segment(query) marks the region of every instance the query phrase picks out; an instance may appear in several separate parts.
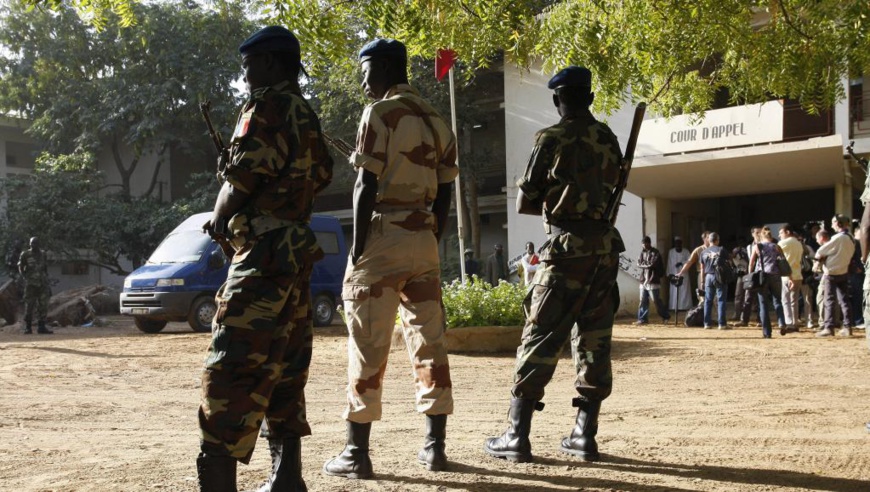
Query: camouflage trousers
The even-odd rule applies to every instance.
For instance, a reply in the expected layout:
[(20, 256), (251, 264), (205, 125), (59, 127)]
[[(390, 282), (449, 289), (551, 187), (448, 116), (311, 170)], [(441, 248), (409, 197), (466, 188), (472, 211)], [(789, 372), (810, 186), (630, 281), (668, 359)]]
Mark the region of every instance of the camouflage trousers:
[(312, 350), (312, 316), (310, 302), (310, 278), (314, 259), (304, 248), (294, 247), (300, 242), (295, 230), (281, 229), (263, 235), (256, 241), (246, 243), (235, 255), (226, 281), (216, 295), (217, 312), (212, 325), (212, 337), (202, 378), (202, 399), (199, 415), (202, 452), (214, 456), (231, 456), (247, 464), (253, 452), (261, 422), (272, 437), (280, 438), (311, 435), (311, 430), (306, 418), (304, 389), (307, 382)]
[(453, 411), (452, 390), (445, 337), (445, 321), (441, 293), (439, 259), (435, 237), (431, 230), (411, 231), (390, 223), (380, 214), (374, 214), (364, 252), (355, 265), (348, 263), (342, 295), (349, 333), (347, 407), (343, 415), (346, 420), (363, 423), (379, 420), (382, 414), (382, 384), (398, 310), (401, 319), (403, 334), (415, 377), (416, 411), (430, 415), (449, 414)]
[(544, 397), (544, 389), (552, 377), (564, 345), (570, 336), (573, 360), (577, 374), (575, 388), (584, 399), (599, 401), (606, 399), (612, 391), (611, 342), (614, 315), (612, 291), (618, 270), (618, 254), (545, 261), (538, 266), (533, 286), (523, 302), (526, 320), (521, 343), (517, 350), (517, 357), (512, 395), (519, 399), (540, 400)]
[(25, 323), (32, 323), (35, 312), (37, 321), (45, 321), (48, 311), (48, 307), (50, 299), (50, 290), (47, 284), (39, 283), (27, 282), (24, 293), (25, 313)]

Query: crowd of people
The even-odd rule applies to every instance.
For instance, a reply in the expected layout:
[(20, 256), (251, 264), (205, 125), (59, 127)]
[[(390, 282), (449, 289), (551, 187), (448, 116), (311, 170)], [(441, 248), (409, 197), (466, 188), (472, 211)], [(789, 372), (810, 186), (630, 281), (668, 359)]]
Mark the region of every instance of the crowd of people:
[[(642, 239), (643, 248), (636, 263), (641, 270), (640, 287), (641, 293), (636, 324), (646, 324), (649, 320), (649, 298), (653, 298), (663, 323), (670, 320), (672, 311), (688, 311), (693, 306), (692, 297), (694, 292), (703, 308), (703, 327), (725, 329), (754, 325), (762, 327), (762, 337), (771, 338), (773, 334), (773, 318), (781, 336), (807, 329), (817, 329), (817, 337), (851, 336), (854, 329), (864, 329), (862, 288), (864, 273), (857, 223), (838, 213), (829, 223), (811, 222), (800, 228), (787, 222), (774, 231), (768, 225), (750, 228), (751, 240), (744, 244), (723, 244), (718, 232), (704, 231), (701, 237), (702, 243), (690, 253), (684, 246), (682, 237), (675, 237), (666, 259), (652, 246), (648, 237)], [(659, 292), (662, 282), (670, 282), (668, 308), (660, 299)], [(729, 324), (727, 305), (730, 296), (733, 300), (733, 314)], [(694, 268), (698, 277), (688, 276)]]

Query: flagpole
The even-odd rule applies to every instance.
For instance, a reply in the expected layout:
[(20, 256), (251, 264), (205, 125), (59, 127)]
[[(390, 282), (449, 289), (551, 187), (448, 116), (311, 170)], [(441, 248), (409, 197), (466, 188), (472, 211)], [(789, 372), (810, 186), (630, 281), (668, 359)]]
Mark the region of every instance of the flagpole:
[[(460, 177), (458, 174), (455, 179), (457, 224), (459, 248), (459, 259), (461, 276), (460, 279), (463, 283), (466, 278), (466, 271), (464, 257), (464, 214), (461, 196), (461, 190)], [(459, 135), (457, 127), (455, 98), (454, 75), (454, 69), (452, 65), (449, 71), (449, 84), (452, 128), (456, 141), (456, 167), (460, 166), (459, 157)]]

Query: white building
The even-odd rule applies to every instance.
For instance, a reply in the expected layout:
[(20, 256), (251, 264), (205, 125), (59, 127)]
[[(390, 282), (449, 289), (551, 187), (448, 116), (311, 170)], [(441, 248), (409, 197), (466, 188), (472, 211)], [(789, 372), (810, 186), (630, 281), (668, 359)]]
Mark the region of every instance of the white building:
[[(870, 105), (861, 104), (870, 94), (869, 83), (843, 81), (848, 98), (830, 111), (816, 116), (807, 115), (795, 102), (775, 100), (768, 103), (713, 109), (697, 122), (689, 114), (667, 120), (648, 113), (642, 127), (632, 170), (617, 225), (626, 243), (619, 280), (623, 314), (636, 311), (639, 295), (633, 266), (640, 251), (641, 238), (646, 234), (665, 256), (672, 245), (672, 236), (680, 235), (689, 249), (699, 245), (703, 230), (717, 231), (727, 244), (747, 241), (750, 226), (788, 222), (801, 225), (808, 221), (827, 220), (836, 212), (860, 219), (861, 208), (857, 198), (862, 190), (866, 173), (847, 155), (846, 146), (854, 139), (857, 154), (870, 154)], [(560, 120), (546, 84), (551, 75), (535, 70), (528, 72), (505, 65), (505, 84), (508, 250), (510, 257), (520, 253), (526, 240), (541, 244), (546, 237), (539, 217), (517, 214), (514, 208), (517, 192), (516, 182), (524, 171), (536, 131)], [(617, 135), (624, 150), (635, 108), (627, 106), (604, 118)]]

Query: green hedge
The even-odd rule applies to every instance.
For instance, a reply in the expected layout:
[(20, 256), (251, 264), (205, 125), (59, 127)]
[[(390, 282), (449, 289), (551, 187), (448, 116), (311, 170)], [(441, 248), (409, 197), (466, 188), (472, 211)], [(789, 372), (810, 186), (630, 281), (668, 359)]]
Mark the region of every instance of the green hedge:
[(527, 292), (526, 285), (501, 282), (496, 288), (474, 275), (472, 282), (462, 283), (457, 279), (450, 283), (445, 283), (443, 287), (443, 299), (446, 315), (446, 322), (448, 329), (452, 328), (472, 326), (515, 326), (524, 324), (524, 314), (522, 308), (522, 304)]
[[(470, 283), (462, 283), (457, 279), (449, 283), (444, 283), (442, 293), (445, 310), (447, 328), (478, 326), (518, 326), (524, 324), (524, 316), (522, 304), (527, 292), (526, 286), (502, 281), (499, 286), (495, 287), (474, 275)], [(336, 310), (346, 325), (346, 314), (343, 310), (343, 306), (339, 304)], [(396, 324), (400, 326), (401, 320), (397, 311)]]

